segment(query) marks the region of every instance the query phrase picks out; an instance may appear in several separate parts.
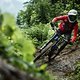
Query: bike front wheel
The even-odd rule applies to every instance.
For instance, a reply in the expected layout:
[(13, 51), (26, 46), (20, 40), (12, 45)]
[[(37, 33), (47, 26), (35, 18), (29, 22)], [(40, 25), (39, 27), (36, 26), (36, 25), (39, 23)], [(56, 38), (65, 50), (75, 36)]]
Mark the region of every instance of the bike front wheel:
[(47, 55), (47, 54), (51, 48), (53, 44), (51, 41), (45, 48), (37, 52), (36, 54), (39, 54), (35, 56), (37, 57), (34, 58), (34, 62), (35, 62), (41, 58), (43, 56)]

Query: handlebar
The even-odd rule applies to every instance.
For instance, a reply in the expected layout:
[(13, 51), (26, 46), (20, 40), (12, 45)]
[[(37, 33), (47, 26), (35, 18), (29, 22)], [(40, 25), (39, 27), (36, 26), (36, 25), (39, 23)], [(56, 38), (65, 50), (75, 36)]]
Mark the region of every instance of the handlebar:
[(53, 30), (56, 31), (57, 30), (57, 26), (56, 28), (55, 23), (51, 22), (50, 24)]

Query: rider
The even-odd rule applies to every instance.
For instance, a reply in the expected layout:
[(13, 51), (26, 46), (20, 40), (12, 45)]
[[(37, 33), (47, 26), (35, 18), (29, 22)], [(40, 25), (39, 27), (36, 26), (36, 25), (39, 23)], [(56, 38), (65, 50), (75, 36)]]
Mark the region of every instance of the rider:
[[(59, 49), (57, 55), (63, 50), (68, 43), (72, 43), (73, 44), (76, 40), (78, 31), (78, 27), (77, 16), (77, 11), (73, 9), (69, 11), (67, 15), (59, 16), (60, 17), (55, 17), (51, 22), (51, 26), (54, 30), (54, 26), (55, 22), (59, 21), (60, 20), (61, 21), (59, 27), (59, 28), (56, 32), (56, 36), (55, 34), (54, 38), (55, 40), (57, 36), (58, 37), (63, 34), (64, 34), (65, 37), (67, 41), (64, 41), (63, 44)], [(71, 34), (73, 31), (73, 35), (71, 38)], [(50, 50), (53, 51), (53, 48)], [(51, 54), (50, 55), (51, 57)]]

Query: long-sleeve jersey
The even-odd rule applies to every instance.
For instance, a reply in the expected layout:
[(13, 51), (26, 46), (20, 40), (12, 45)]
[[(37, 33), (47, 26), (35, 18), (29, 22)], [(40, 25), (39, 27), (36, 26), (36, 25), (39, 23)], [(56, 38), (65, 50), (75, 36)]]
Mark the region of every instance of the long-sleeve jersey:
[(60, 20), (61, 20), (59, 27), (59, 29), (63, 32), (67, 32), (65, 31), (70, 32), (74, 31), (73, 32), (73, 37), (71, 38), (71, 42), (72, 42), (76, 41), (78, 30), (78, 22), (77, 21), (74, 23), (70, 23), (68, 19), (68, 15), (62, 15), (64, 16), (55, 17), (52, 21), (52, 22), (56, 22)]

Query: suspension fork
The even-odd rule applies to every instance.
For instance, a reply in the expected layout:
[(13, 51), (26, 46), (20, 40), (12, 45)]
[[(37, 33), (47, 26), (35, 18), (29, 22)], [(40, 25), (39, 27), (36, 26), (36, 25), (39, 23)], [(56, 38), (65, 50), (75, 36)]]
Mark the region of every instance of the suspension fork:
[(51, 41), (52, 43), (54, 39), (57, 34), (53, 34), (55, 35), (44, 45), (40, 48), (40, 53)]
[(58, 47), (59, 41), (60, 43), (59, 38), (54, 44), (52, 47), (53, 49), (57, 49)]
[(54, 50), (57, 50), (58, 49), (57, 45), (59, 41), (59, 39), (58, 39), (51, 48), (51, 50), (48, 55), (48, 62), (52, 61), (51, 60), (51, 56), (53, 55)]

